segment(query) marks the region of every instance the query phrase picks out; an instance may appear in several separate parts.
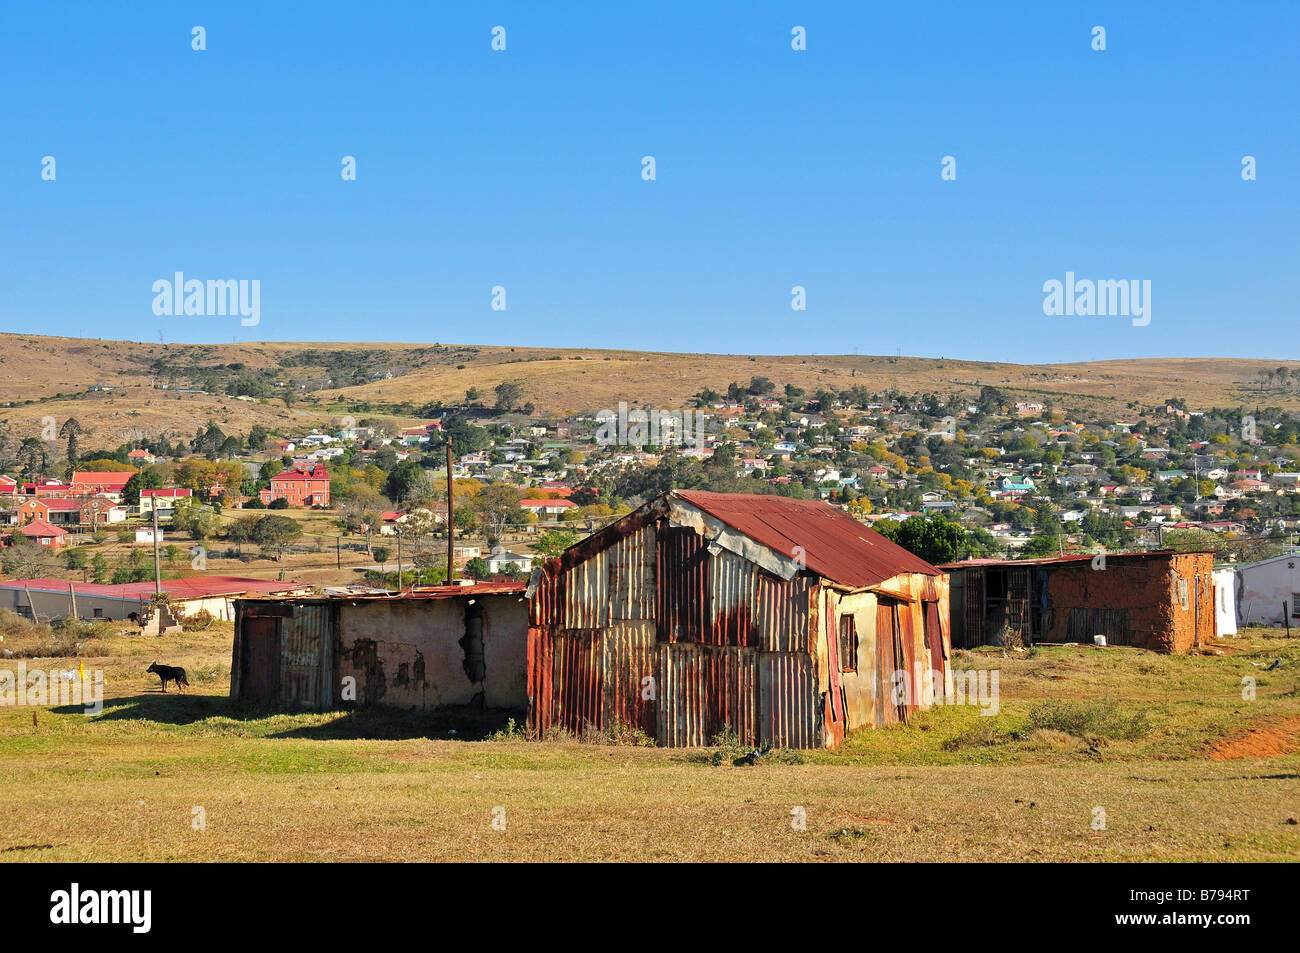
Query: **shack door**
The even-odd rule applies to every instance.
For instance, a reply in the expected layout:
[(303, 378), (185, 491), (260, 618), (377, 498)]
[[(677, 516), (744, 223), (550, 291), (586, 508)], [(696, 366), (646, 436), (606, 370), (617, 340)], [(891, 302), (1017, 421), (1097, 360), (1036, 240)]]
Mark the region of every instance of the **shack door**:
[(253, 617), (243, 620), (243, 643), (241, 655), (241, 672), (240, 695), (243, 700), (270, 704), (275, 701), (279, 683), (279, 642), (278, 619)]
[(894, 601), (882, 597), (877, 601), (876, 634), (876, 726), (906, 720), (906, 699), (900, 696), (895, 673), (903, 669), (906, 663), (898, 618), (897, 605)]

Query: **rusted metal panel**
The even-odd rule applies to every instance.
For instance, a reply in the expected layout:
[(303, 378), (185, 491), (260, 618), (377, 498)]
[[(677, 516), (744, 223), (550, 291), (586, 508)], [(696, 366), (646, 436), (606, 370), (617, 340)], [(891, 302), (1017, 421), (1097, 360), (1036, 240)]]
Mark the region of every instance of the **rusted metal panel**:
[(611, 598), (609, 573), (610, 553), (606, 551), (597, 553), (565, 573), (565, 610), (563, 626), (567, 629), (601, 628), (609, 624)]
[(795, 559), (811, 571), (840, 584), (855, 588), (871, 586), (907, 571), (938, 576), (940, 570), (870, 529), (843, 511), (822, 502), (776, 496), (717, 493), (679, 489), (674, 495), (785, 557)]
[(803, 653), (761, 653), (757, 655), (759, 679), (759, 736), (762, 743), (795, 748), (821, 747), (823, 743), (822, 715), (815, 674), (810, 657)]
[(757, 633), (756, 643), (762, 651), (809, 651), (809, 615), (810, 595), (814, 587), (813, 578), (801, 576), (787, 582), (760, 571), (755, 578), (755, 596), (754, 607), (751, 613)]
[(619, 726), (639, 728), (653, 738), (657, 730), (657, 645), (653, 620), (625, 623), (613, 626), (603, 632), (604, 643), (601, 652), (603, 703), (603, 728), (612, 730)]
[(705, 735), (706, 682), (703, 651), (700, 645), (692, 643), (661, 643), (659, 647), (659, 692), (660, 700), (657, 722), (657, 736), (659, 744), (669, 746), (703, 746), (708, 740)]
[(610, 622), (628, 620), (648, 620), (654, 617), (654, 596), (656, 551), (654, 526), (647, 526), (617, 541), (608, 552)]
[(757, 593), (757, 577), (761, 572), (755, 564), (738, 555), (726, 551), (710, 556), (708, 573), (710, 588), (710, 624), (706, 641), (713, 645), (748, 646), (754, 644), (756, 625), (753, 616), (755, 598)]
[(322, 696), (322, 673), (325, 668), (326, 646), (333, 638), (332, 614), (328, 605), (301, 605), (291, 618), (283, 619), (280, 624), (281, 654), (281, 679), (279, 689), (280, 700), (292, 706), (318, 710), (324, 707)]
[(718, 646), (704, 648), (706, 688), (705, 739), (710, 740), (728, 728), (745, 744), (757, 743), (758, 701), (757, 653), (753, 648), (731, 646)]
[(875, 725), (879, 727), (905, 719), (906, 712), (895, 691), (895, 674), (904, 658), (899, 627), (897, 603), (893, 600), (881, 599), (877, 606), (875, 634), (876, 656), (876, 714)]
[(1029, 624), (1029, 601), (1030, 597), (1029, 572), (1027, 568), (1015, 568), (1008, 571), (1007, 584), (1007, 604), (1006, 623), (1008, 630), (1024, 642), (1031, 642)]
[(599, 630), (566, 630), (554, 636), (552, 680), (554, 713), (554, 722), (577, 734), (589, 727), (598, 727), (602, 725), (601, 652), (603, 638)]
[(661, 642), (700, 641), (708, 627), (709, 591), (708, 577), (709, 555), (703, 538), (691, 528), (662, 526), (656, 534), (657, 561), (656, 572), (657, 581), (656, 604), (657, 638)]
[(548, 629), (531, 626), (528, 631), (527, 653), (528, 691), (528, 724), (533, 737), (541, 737), (547, 728), (554, 723), (553, 660), (554, 642)]
[(238, 697), (242, 700), (263, 704), (271, 704), (277, 700), (281, 656), (278, 630), (279, 620), (273, 617), (243, 617), (238, 628), (242, 642), (240, 654), (240, 675)]

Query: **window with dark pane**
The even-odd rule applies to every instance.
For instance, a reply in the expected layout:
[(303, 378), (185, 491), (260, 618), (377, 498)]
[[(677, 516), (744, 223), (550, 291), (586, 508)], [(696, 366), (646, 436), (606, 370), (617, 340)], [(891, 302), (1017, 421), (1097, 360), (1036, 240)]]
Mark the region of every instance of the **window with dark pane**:
[(839, 621), (839, 657), (841, 672), (857, 672), (858, 639), (855, 616), (851, 614), (841, 615)]

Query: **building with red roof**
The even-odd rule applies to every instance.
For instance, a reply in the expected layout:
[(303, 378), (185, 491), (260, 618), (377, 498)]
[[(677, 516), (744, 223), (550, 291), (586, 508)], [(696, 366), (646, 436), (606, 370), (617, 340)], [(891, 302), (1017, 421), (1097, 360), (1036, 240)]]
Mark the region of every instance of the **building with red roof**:
[[(544, 563), (530, 588), (529, 668), (530, 728), (542, 734), (555, 724), (579, 734), (585, 727), (609, 728), (618, 723), (639, 728), (662, 745), (705, 745), (720, 732), (731, 731), (746, 745), (831, 748), (851, 729), (894, 723), (944, 697), (950, 672), (947, 575), (830, 504), (771, 495), (725, 494), (683, 490), (666, 493)], [(653, 698), (644, 693), (647, 675), (658, 683)]]
[(271, 478), (271, 488), (261, 490), (259, 495), (262, 502), (267, 505), (278, 499), (285, 499), (290, 506), (330, 506), (330, 479), (328, 471), (321, 463), (308, 464), (297, 464)]
[[(45, 622), (70, 617), (74, 596), (79, 619), (138, 620), (144, 616), (154, 595), (155, 583), (151, 581), (113, 585), (42, 578), (41, 579), (0, 581), (0, 607), (7, 608), (25, 617)], [(233, 600), (242, 598), (298, 595), (310, 592), (311, 586), (294, 581), (279, 581), (229, 576), (198, 576), (183, 579), (163, 580), (162, 585), (177, 619), (204, 609), (218, 619), (229, 620), (234, 618)]]
[(70, 486), (70, 494), (87, 496), (101, 494), (113, 496), (119, 500), (127, 482), (135, 475), (135, 471), (110, 472), (74, 471)]
[(520, 507), (532, 513), (540, 518), (545, 517), (560, 517), (566, 510), (575, 508), (575, 504), (571, 500), (560, 498), (552, 499), (524, 499), (520, 501)]
[(20, 532), (31, 541), (43, 545), (57, 548), (63, 545), (64, 539), (67, 535), (67, 531), (62, 528), (51, 524), (43, 520), (37, 519), (28, 523), (21, 528)]

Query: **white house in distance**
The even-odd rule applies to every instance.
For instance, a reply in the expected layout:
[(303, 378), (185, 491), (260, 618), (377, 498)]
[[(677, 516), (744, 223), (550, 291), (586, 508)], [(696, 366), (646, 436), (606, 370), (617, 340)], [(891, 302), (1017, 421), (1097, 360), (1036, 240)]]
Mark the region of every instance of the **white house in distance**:
[(179, 500), (192, 498), (192, 490), (188, 488), (153, 488), (140, 490), (139, 513), (143, 516), (150, 516), (156, 507), (160, 519), (171, 517)]
[[(137, 529), (135, 533), (135, 540), (136, 544), (151, 544), (155, 542), (155, 530), (151, 527)], [(161, 543), (164, 538), (164, 530), (160, 528), (157, 531), (157, 542)]]
[(492, 553), (486, 560), (490, 572), (494, 574), (505, 572), (513, 565), (518, 571), (527, 572), (532, 568), (532, 556), (511, 552), (498, 547)]
[(1293, 552), (1238, 567), (1237, 604), (1239, 622), (1244, 625), (1282, 626), (1286, 621), (1285, 616), (1290, 615), (1290, 625), (1300, 625), (1300, 608), (1296, 607), (1300, 595), (1300, 552)]

